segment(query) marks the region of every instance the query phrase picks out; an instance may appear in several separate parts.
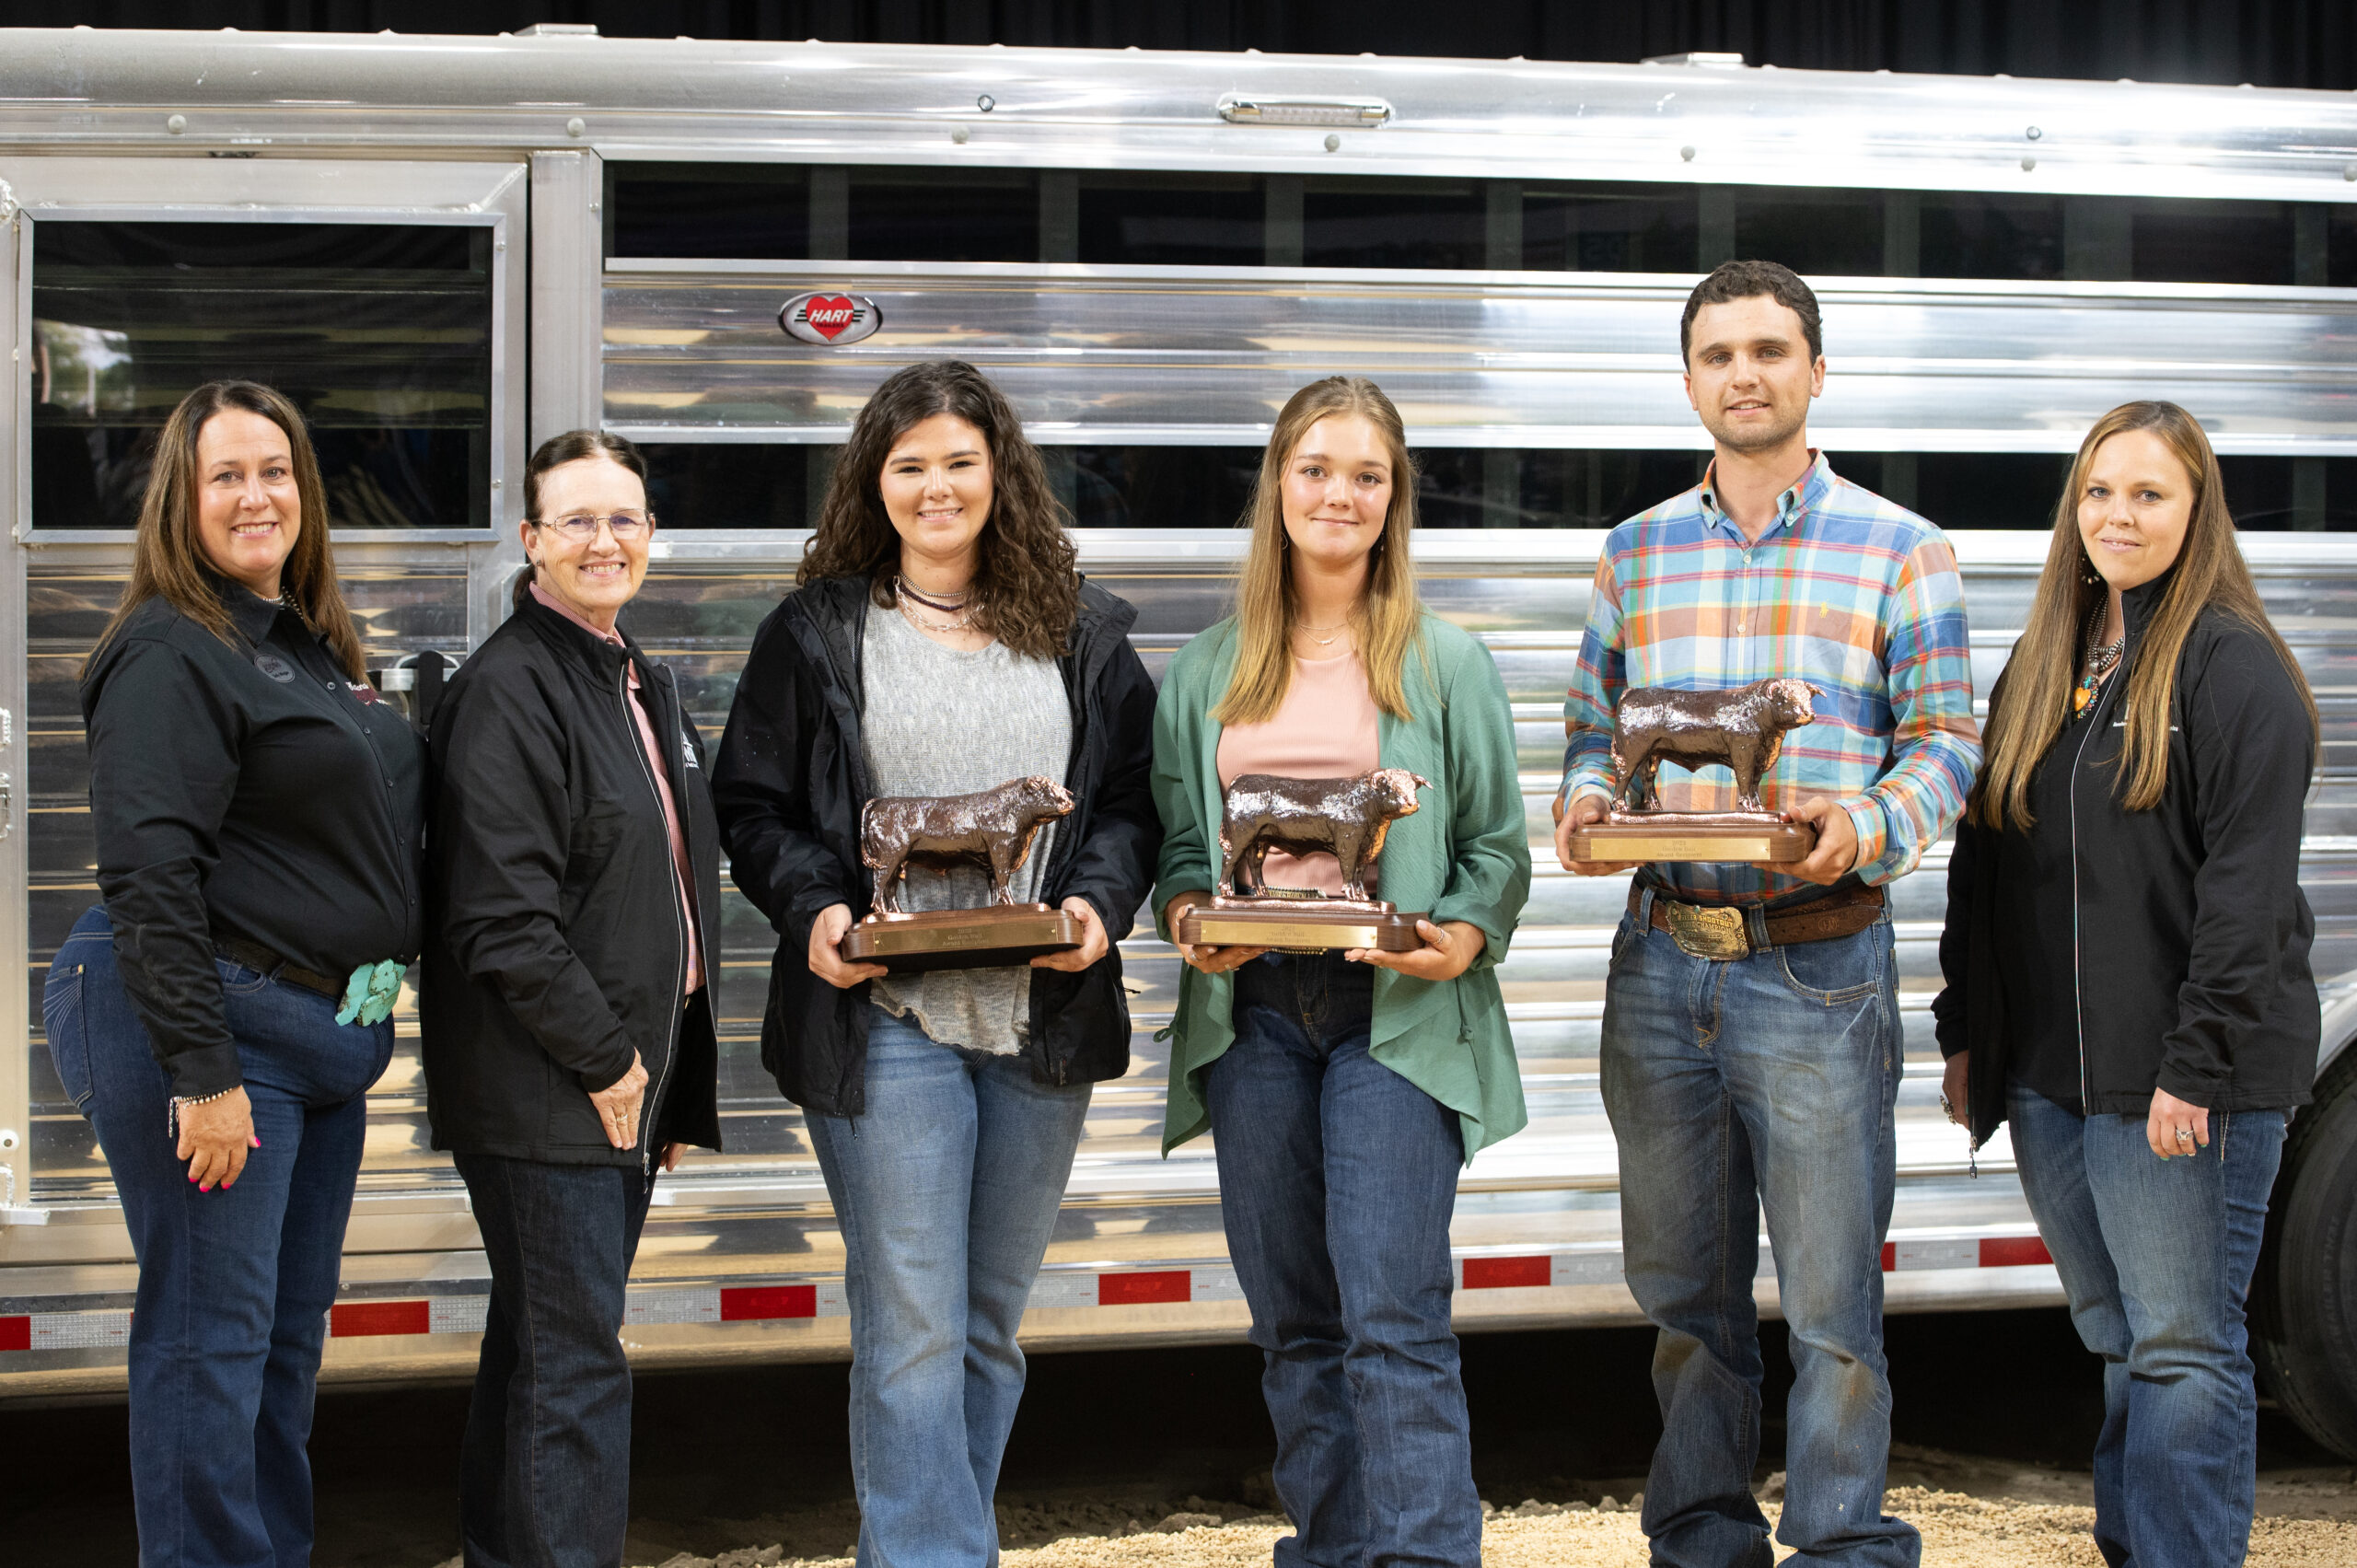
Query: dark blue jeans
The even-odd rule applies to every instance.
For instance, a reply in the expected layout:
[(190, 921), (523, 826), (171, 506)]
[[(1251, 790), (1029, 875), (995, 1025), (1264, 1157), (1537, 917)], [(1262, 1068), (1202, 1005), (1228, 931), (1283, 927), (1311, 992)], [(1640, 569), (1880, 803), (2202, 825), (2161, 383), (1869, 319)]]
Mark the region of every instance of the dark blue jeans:
[(632, 1375), (621, 1341), (627, 1283), (653, 1184), (636, 1167), (563, 1165), (461, 1152), (453, 1156), (466, 1185), (493, 1281), (461, 1456), (461, 1524), (466, 1568), (615, 1568), (621, 1561), (627, 1529), (632, 1412)]
[(1888, 916), (1848, 937), (1764, 949), (1731, 961), (1692, 956), (1649, 924), (1650, 902), (1624, 919), (1615, 937), (1601, 1031), (1601, 1087), (1619, 1149), (1625, 1276), (1635, 1299), (1659, 1330), (1653, 1376), (1665, 1425), (1645, 1490), (1643, 1524), (1661, 1568), (1724, 1568), (1772, 1562), (1766, 1523), (1750, 1490), (1759, 1448), (1762, 1370), (1754, 1289), (1763, 1206), (1795, 1377), (1786, 1408), (1787, 1493), (1777, 1538), (1815, 1562), (1913, 1568), (1922, 1549), (1916, 1529), (1883, 1512), (1892, 1405), (1883, 1347), (1880, 1253), (1895, 1198), (1894, 1108), (1902, 1059)]
[(2255, 1501), (2256, 1409), (2253, 1367), (2247, 1356), (2245, 1307), (2288, 1122), (2281, 1109), (2212, 1114), (2210, 1146), (2163, 1162), (2147, 1144), (2145, 1115), (2081, 1115), (2013, 1082), (2006, 1096), (2012, 1144), (2028, 1202), (2064, 1286), (2082, 1342), (2103, 1360), (2106, 1413), (2094, 1458), (2096, 1546), (2113, 1568), (2192, 1568), (2241, 1562), (2247, 1550)]
[(220, 959), (226, 1009), (260, 1142), (234, 1186), (202, 1192), (190, 1182), (167, 1126), (170, 1086), (120, 978), (104, 906), (83, 914), (50, 968), (43, 994), (43, 1023), (64, 1091), (92, 1123), (113, 1176), (140, 1269), (128, 1348), (131, 1465), (142, 1568), (304, 1568), (310, 1561), (314, 1515), (307, 1449), (318, 1370), (363, 1147), (366, 1091), (385, 1070), (394, 1044), (393, 1024), (338, 1026), (335, 1001)]
[(1207, 1090), (1228, 1248), (1252, 1315), (1251, 1341), (1264, 1352), (1263, 1390), (1278, 1442), (1273, 1483), (1298, 1532), (1276, 1543), (1279, 1568), (1478, 1564), (1482, 1515), (1471, 1473), (1468, 1418), (1451, 1315), (1450, 1221), (1464, 1147), (1458, 1117), (1371, 1055), (1372, 971), (1340, 958), (1270, 955), (1235, 971), (1234, 1044), (1209, 1069)]

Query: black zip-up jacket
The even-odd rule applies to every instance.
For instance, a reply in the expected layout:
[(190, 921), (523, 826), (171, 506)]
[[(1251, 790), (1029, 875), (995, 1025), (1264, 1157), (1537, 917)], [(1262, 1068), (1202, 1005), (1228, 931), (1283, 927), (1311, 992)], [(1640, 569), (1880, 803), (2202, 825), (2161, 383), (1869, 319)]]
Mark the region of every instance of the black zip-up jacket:
[[(2319, 1040), (2319, 1003), (2308, 960), (2315, 923), (2298, 882), (2305, 800), (2316, 760), (2313, 732), (2296, 687), (2264, 633), (2216, 606), (2203, 611), (2188, 635), (2177, 665), (2165, 794), (2153, 810), (2128, 811), (2116, 797), (2126, 694), (2145, 632), (2170, 575), (2124, 594), (2127, 645), (2089, 720), (2068, 728), (2042, 769), (2059, 786), (2054, 809), (2038, 814), (2032, 834), (2070, 834), (2066, 864), (2074, 883), (2075, 969), (2083, 1106), (2089, 1114), (2147, 1114), (2154, 1087), (2217, 1111), (2290, 1108), (2308, 1101)], [(2006, 986), (1993, 935), (2001, 922), (2026, 920), (2033, 890), (1998, 868), (2026, 864), (2027, 848), (1967, 820), (1957, 827), (1940, 957), (1946, 985), (1933, 1005), (1944, 1055), (1970, 1049), (1968, 1113), (1976, 1146), (2003, 1121), (2009, 1040)]]
[[(865, 579), (824, 579), (789, 593), (756, 633), (716, 762), (714, 790), (730, 852), (732, 878), (780, 934), (763, 1024), (762, 1060), (788, 1098), (816, 1114), (863, 1115), (869, 986), (837, 989), (810, 971), (807, 953), (816, 915), (837, 902), (864, 916), (873, 888), (859, 854), (859, 817), (872, 792), (861, 743), (861, 648), (871, 601)], [(1149, 793), (1155, 687), (1126, 637), (1136, 612), (1123, 600), (1084, 582), (1076, 626), (1058, 666), (1072, 709), (1073, 749), (1065, 780), (1076, 807), (1058, 827), (1039, 896), (1052, 906), (1075, 894), (1089, 900), (1115, 947), (1081, 973), (1032, 970), (1027, 1059), (1039, 1081), (1060, 1084), (1102, 1081), (1126, 1073), (1131, 1028), (1118, 951), (1150, 889), (1162, 830)]]
[[(707, 975), (717, 973), (719, 832), (704, 772), (702, 743), (667, 668), (602, 641), (528, 596), (449, 681), (432, 725), (435, 799), (428, 860), (429, 923), (421, 999), (422, 1040), (434, 1148), (563, 1164), (650, 1166), (666, 1141), (718, 1148), (716, 1046), (708, 1005), (681, 1009), (687, 944), (668, 828), (626, 691), (626, 665), (635, 665), (656, 735), (671, 738), (664, 758), (690, 856)], [(649, 1078), (635, 1149), (612, 1149), (589, 1096), (626, 1074), (635, 1051)]]
[(141, 605), (93, 661), (79, 689), (89, 744), (98, 876), (125, 987), (179, 1097), (203, 1098), (242, 1083), (214, 957), (221, 939), (257, 943), (293, 965), (342, 981), (359, 965), (415, 957), (421, 938), (422, 841), (426, 772), (424, 749), (403, 715), (352, 682), (297, 615), (224, 577), (208, 577), (232, 622), (226, 642), (158, 596)]

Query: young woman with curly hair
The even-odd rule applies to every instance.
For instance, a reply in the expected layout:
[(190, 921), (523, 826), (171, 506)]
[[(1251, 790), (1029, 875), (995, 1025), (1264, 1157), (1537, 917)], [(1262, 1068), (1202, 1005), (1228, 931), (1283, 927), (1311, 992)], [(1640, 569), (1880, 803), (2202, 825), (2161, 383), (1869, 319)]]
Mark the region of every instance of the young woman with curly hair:
[[(853, 1341), (852, 1426), (862, 1562), (984, 1564), (997, 1560), (993, 1493), (1026, 1374), (1016, 1334), (1053, 1224), (1095, 1083), (1127, 1071), (1130, 1024), (1115, 947), (1146, 896), (1161, 836), (1149, 788), (1155, 691), (1128, 639), (1133, 608), (1083, 580), (1039, 458), (1002, 394), (971, 366), (954, 361), (914, 366), (887, 378), (855, 421), (793, 591), (759, 629), (738, 687), (714, 780), (736, 882), (781, 933), (763, 1030), (763, 1060), (805, 1114), (844, 1239)], [(871, 897), (859, 851), (861, 810), (870, 797), (969, 794), (1036, 774), (1065, 786), (1075, 807), (1039, 833), (1011, 888), (1015, 900), (1059, 904), (1083, 925), (1084, 946), (1015, 967), (895, 975), (842, 958), (838, 946)], [(985, 875), (912, 877), (900, 897), (910, 910), (982, 906), (992, 896)]]

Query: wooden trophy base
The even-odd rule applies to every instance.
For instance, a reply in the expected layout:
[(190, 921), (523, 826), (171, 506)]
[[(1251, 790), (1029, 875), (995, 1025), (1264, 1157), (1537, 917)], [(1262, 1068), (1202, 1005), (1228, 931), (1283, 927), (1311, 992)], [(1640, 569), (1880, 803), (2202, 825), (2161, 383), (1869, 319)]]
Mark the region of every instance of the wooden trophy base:
[(1416, 950), (1425, 946), (1415, 926), (1422, 915), (1399, 912), (1387, 903), (1360, 904), (1314, 899), (1215, 899), (1189, 910), (1178, 923), (1177, 937), (1181, 943), (1271, 947), (1293, 952), (1367, 949), (1396, 953)]
[(1805, 860), (1816, 845), (1816, 829), (1768, 813), (1615, 813), (1605, 820), (1575, 830), (1571, 838), (1571, 856), (1577, 861), (1737, 863), (1781, 865)]
[(877, 963), (895, 973), (1017, 965), (1041, 955), (1075, 949), (1084, 944), (1083, 924), (1068, 912), (1043, 904), (1031, 903), (973, 909), (870, 915), (858, 922), (839, 944), (839, 954), (846, 962)]

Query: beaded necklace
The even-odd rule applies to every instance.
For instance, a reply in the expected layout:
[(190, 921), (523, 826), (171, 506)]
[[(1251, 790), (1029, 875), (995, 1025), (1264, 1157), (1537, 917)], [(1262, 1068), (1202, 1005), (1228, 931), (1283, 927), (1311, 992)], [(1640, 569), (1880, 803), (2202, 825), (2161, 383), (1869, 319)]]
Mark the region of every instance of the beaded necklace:
[(2107, 645), (2099, 642), (2108, 606), (2105, 600), (2099, 599), (2090, 617), (2085, 641), (2084, 660), (2085, 668), (2073, 693), (2073, 716), (2084, 714), (2096, 696), (2102, 682), (2118, 664), (2124, 651), (2126, 634), (2124, 627), (2121, 635)]

